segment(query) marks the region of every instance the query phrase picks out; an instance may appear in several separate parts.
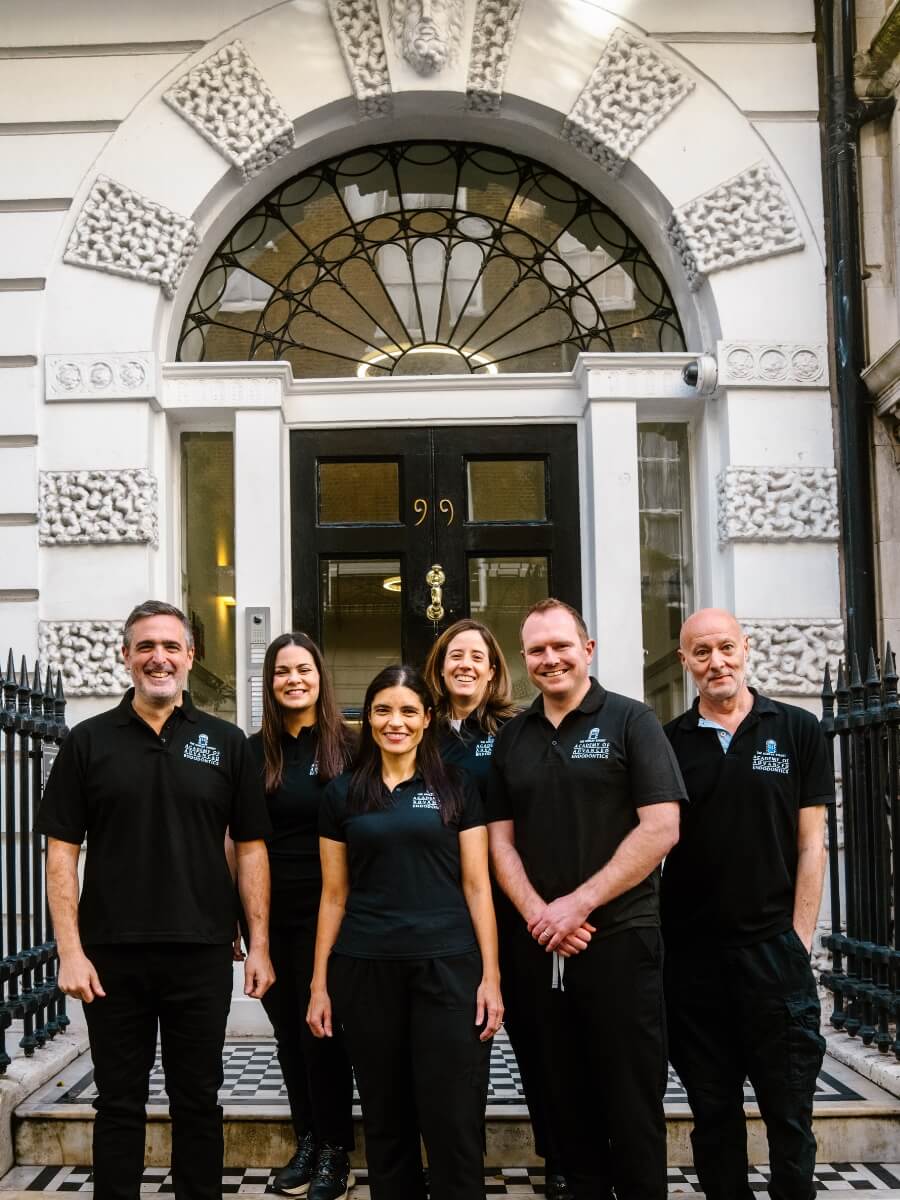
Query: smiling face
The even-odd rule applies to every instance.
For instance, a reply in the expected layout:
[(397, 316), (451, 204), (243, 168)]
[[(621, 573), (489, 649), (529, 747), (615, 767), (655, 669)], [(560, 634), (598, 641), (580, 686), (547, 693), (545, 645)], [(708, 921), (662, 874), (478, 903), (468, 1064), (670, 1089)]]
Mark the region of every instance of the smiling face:
[(368, 713), (368, 717), (373, 739), (383, 755), (404, 755), (415, 751), (431, 721), (431, 712), (425, 710), (421, 700), (412, 689), (402, 686), (395, 686), (378, 691), (373, 698)]
[(178, 618), (170, 615), (156, 615), (136, 620), (129, 631), (130, 641), (123, 648), (123, 658), (135, 688), (135, 698), (149, 707), (158, 708), (180, 703), (194, 656), (193, 647), (188, 647), (185, 627)]
[(531, 681), (555, 707), (577, 706), (589, 688), (589, 669), (595, 646), (594, 639), (585, 640), (572, 616), (564, 608), (551, 608), (544, 611), (533, 613), (527, 618), (522, 629), (523, 656)]
[(288, 644), (280, 648), (275, 659), (272, 681), (273, 695), (284, 716), (301, 715), (308, 717), (311, 724), (315, 724), (320, 686), (320, 675), (312, 655), (305, 647)]
[(445, 690), (455, 714), (475, 710), (483, 700), (489, 684), (496, 672), (490, 662), (490, 651), (482, 636), (477, 630), (465, 630), (454, 637), (447, 647), (441, 671), (441, 676)]
[(682, 628), (679, 655), (683, 664), (693, 677), (701, 697), (713, 705), (734, 700), (745, 691), (749, 642), (735, 618), (725, 610), (705, 609), (689, 617)]

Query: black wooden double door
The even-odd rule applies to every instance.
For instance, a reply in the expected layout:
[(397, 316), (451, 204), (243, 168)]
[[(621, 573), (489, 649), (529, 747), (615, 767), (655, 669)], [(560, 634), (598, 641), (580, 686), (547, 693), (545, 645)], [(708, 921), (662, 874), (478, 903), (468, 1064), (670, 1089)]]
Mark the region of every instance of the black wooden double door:
[(518, 651), (518, 625), (524, 610), (550, 593), (578, 606), (580, 599), (580, 552), (576, 429), (571, 424), (293, 431), (291, 437), (292, 573), (294, 627), (311, 633), (323, 648), (343, 708), (358, 709), (369, 680), (385, 665), (402, 660), (421, 666), (437, 633), (460, 618), (469, 615), (487, 624), (499, 638), (513, 670), (514, 692), (527, 699), (528, 686)]

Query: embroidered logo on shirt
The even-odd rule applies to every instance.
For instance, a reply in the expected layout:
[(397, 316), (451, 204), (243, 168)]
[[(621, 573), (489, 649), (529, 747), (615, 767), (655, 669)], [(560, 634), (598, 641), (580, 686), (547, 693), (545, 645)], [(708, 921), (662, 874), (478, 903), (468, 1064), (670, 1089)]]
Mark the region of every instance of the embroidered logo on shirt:
[(477, 743), (475, 747), (475, 757), (491, 757), (495, 738), (491, 736)]
[(610, 741), (600, 738), (600, 731), (598, 727), (594, 727), (589, 732), (588, 736), (575, 744), (571, 755), (571, 759), (609, 759)]
[(440, 810), (440, 804), (435, 795), (429, 791), (416, 793), (412, 798), (411, 804), (414, 809), (419, 809)]
[(765, 751), (755, 751), (752, 763), (752, 770), (788, 775), (790, 771), (790, 761), (789, 756), (778, 751), (776, 741), (768, 738), (765, 743)]
[(317, 776), (319, 772), (318, 761), (313, 761), (310, 767), (309, 772), (309, 776)]
[(195, 742), (188, 742), (184, 748), (183, 757), (189, 760), (215, 766), (219, 765), (220, 759), (220, 750), (209, 744), (209, 738), (207, 734), (199, 734)]

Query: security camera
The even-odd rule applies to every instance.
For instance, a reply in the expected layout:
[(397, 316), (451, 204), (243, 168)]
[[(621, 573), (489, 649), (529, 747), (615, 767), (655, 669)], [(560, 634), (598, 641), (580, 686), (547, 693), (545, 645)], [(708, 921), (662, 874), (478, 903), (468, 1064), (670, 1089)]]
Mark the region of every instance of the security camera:
[(700, 364), (698, 360), (693, 360), (684, 366), (682, 373), (682, 378), (686, 386), (693, 388), (697, 387), (700, 381)]

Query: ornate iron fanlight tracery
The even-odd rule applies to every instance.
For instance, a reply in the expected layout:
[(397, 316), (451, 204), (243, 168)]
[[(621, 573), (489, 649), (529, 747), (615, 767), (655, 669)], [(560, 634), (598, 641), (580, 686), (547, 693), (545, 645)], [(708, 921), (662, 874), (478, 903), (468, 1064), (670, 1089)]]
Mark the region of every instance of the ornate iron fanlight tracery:
[(533, 160), (484, 146), (431, 142), (406, 142), (368, 148), (332, 159), (278, 187), (238, 224), (210, 261), (188, 309), (177, 353), (181, 360), (289, 360), (296, 377), (413, 375), (550, 371), (570, 368), (579, 350), (648, 351), (684, 349), (683, 333), (671, 294), (645, 249), (613, 212), (575, 184)]

